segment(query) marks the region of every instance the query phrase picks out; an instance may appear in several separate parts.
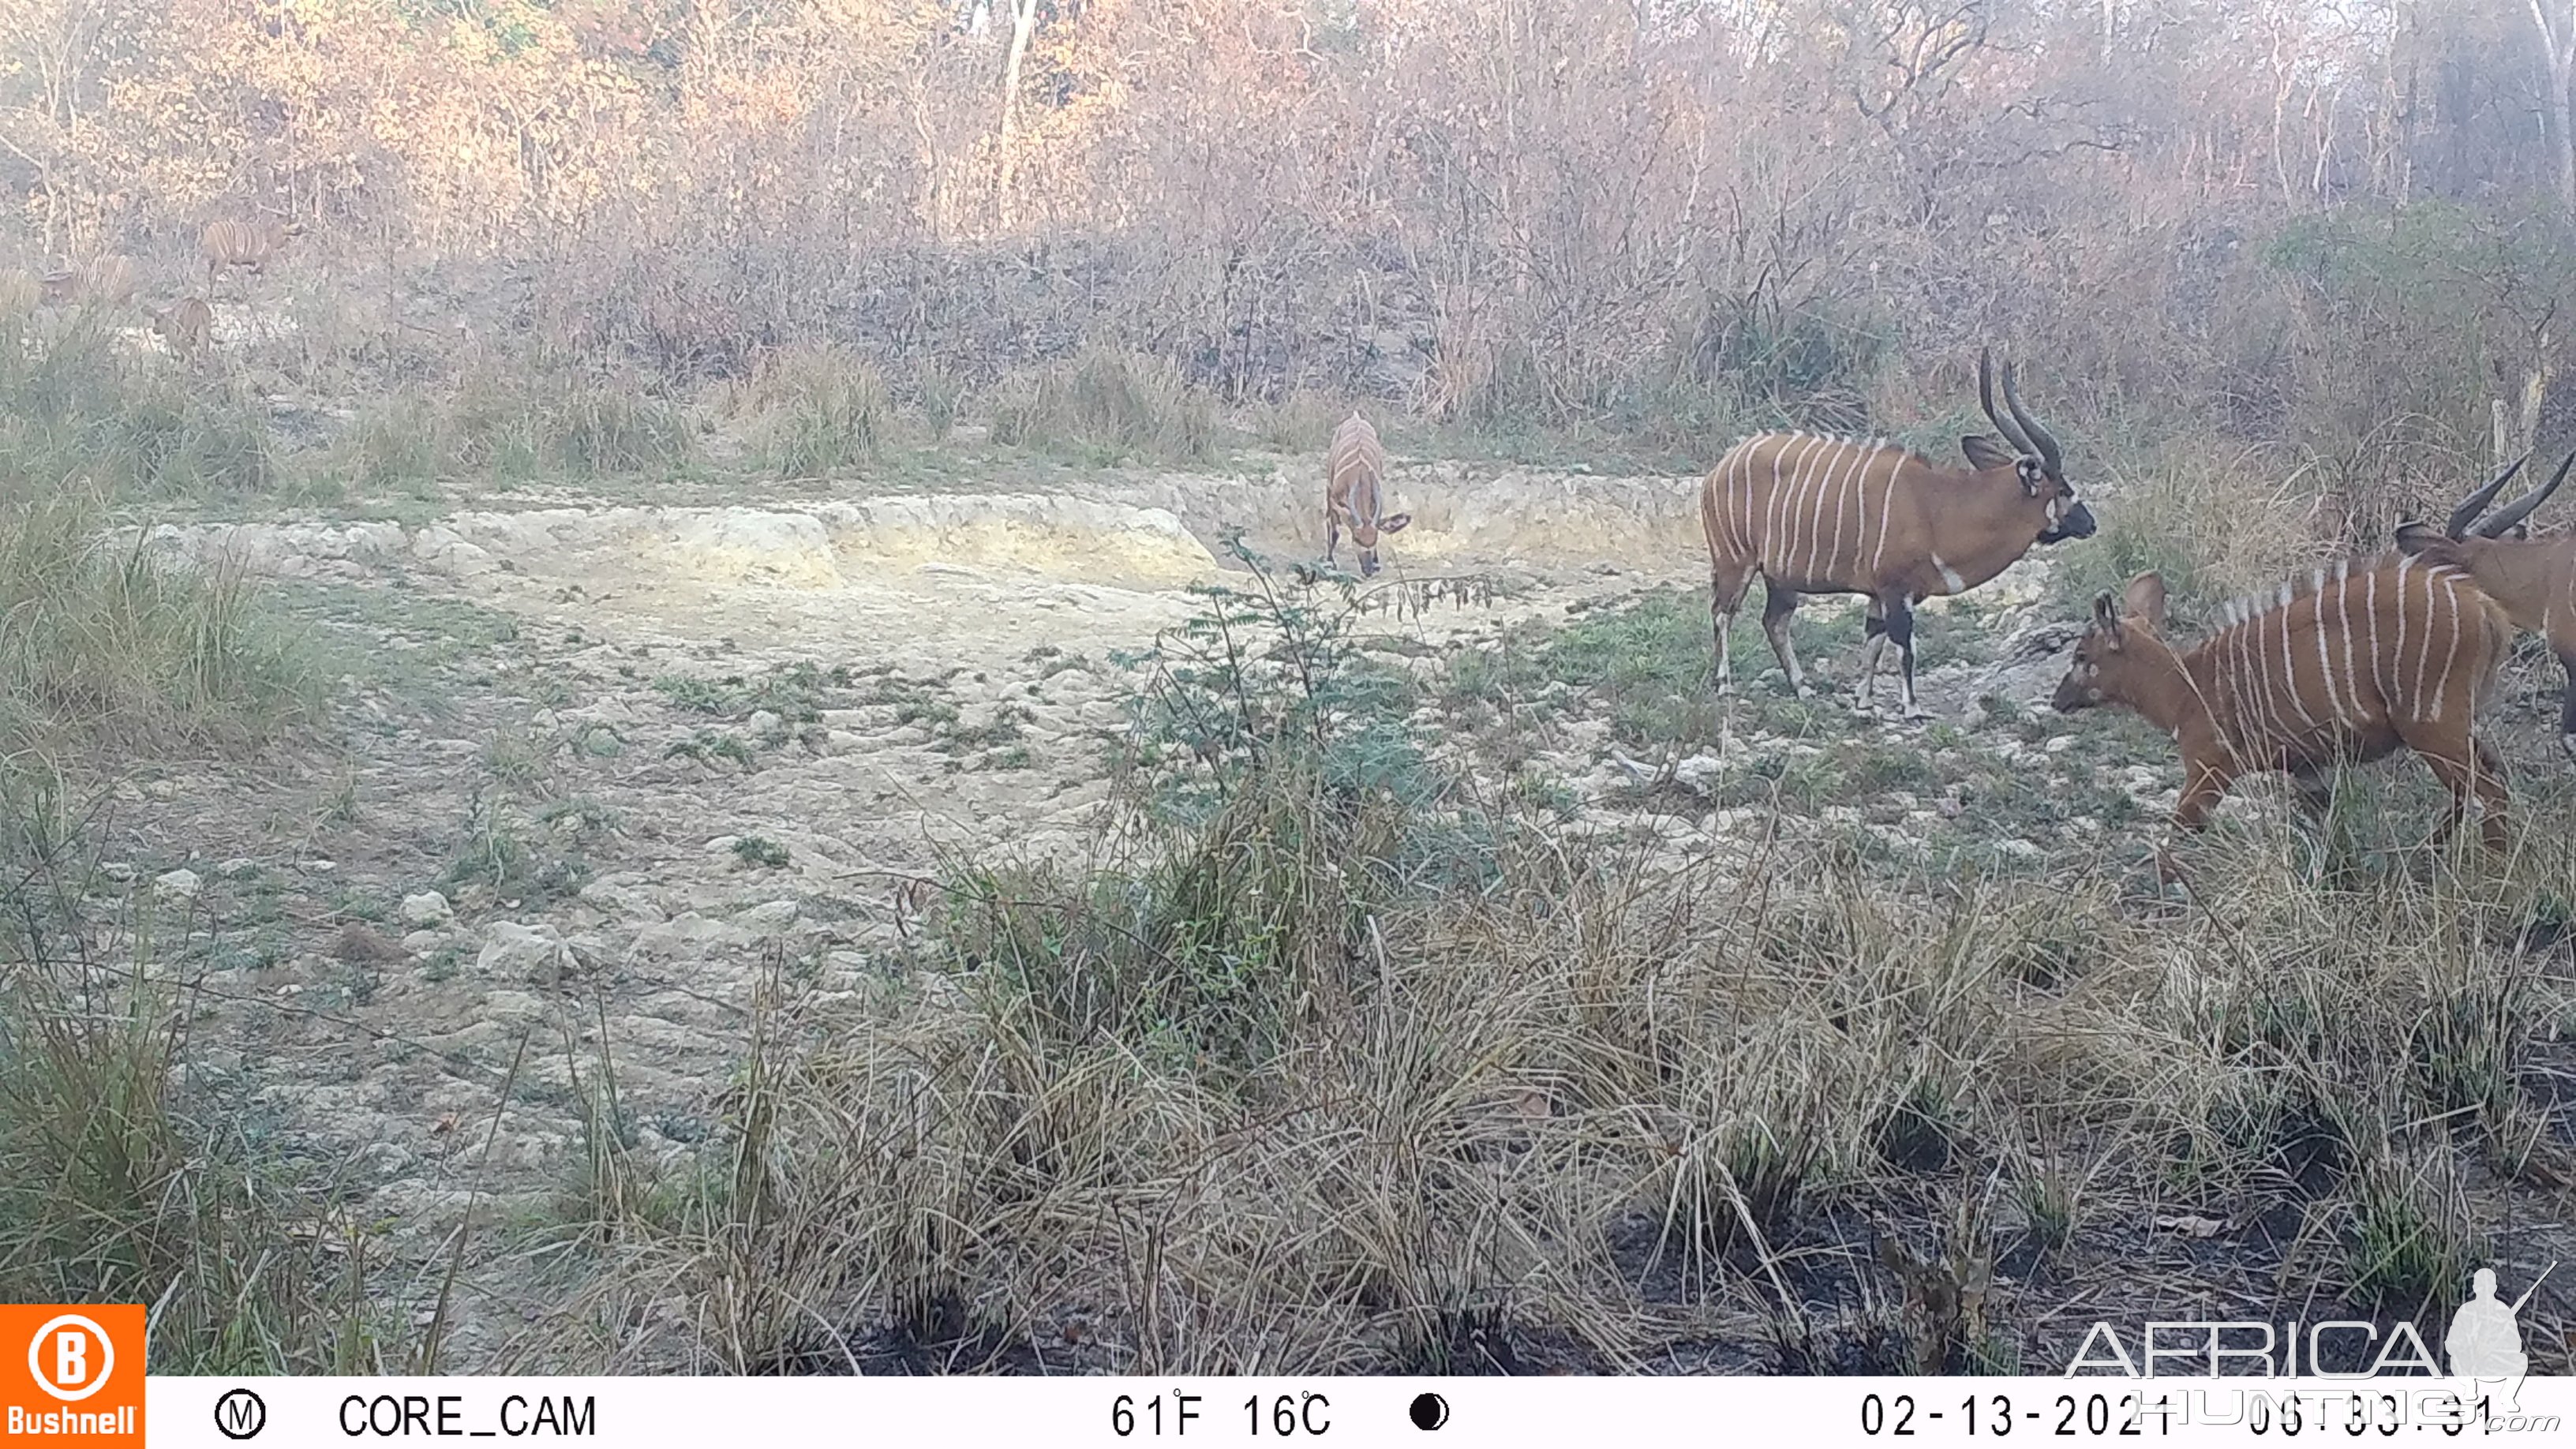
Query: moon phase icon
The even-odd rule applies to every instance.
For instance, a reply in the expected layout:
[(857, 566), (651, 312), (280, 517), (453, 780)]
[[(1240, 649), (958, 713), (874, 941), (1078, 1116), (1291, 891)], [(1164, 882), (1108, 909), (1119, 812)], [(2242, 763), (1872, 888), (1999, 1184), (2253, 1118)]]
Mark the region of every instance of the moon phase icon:
[(1444, 1427), (1450, 1416), (1450, 1407), (1444, 1396), (1435, 1392), (1424, 1392), (1413, 1398), (1410, 1407), (1410, 1418), (1416, 1428), (1425, 1431), (1434, 1431)]

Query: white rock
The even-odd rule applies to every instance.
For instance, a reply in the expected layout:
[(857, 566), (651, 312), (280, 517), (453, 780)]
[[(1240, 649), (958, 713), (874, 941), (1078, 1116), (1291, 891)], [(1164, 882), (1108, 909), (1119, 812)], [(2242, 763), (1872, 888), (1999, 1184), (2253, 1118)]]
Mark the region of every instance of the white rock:
[(686, 912), (668, 921), (649, 926), (633, 937), (628, 950), (628, 956), (701, 957), (719, 950), (747, 945), (754, 939), (750, 932), (724, 922), (711, 920), (694, 912)]
[(487, 993), (482, 1004), (482, 1013), (485, 1019), (514, 1023), (522, 1023), (542, 1018), (546, 1014), (544, 1005), (537, 997), (522, 991), (502, 989)]
[(157, 896), (174, 899), (192, 899), (198, 894), (201, 883), (200, 878), (195, 872), (184, 869), (176, 869), (160, 875), (154, 879), (153, 890)]
[(436, 928), (444, 925), (454, 918), (453, 907), (441, 892), (430, 890), (406, 895), (401, 901), (400, 910), (401, 917), (406, 924), (416, 928)]
[(760, 904), (740, 913), (736, 919), (743, 927), (766, 934), (772, 934), (786, 930), (798, 917), (799, 909), (795, 900), (779, 899)]
[(216, 874), (229, 879), (240, 879), (256, 875), (260, 868), (257, 861), (248, 857), (233, 857), (221, 862), (216, 868)]
[(452, 529), (441, 525), (432, 525), (421, 530), (412, 540), (412, 552), (425, 566), (437, 572), (463, 578), (488, 572), (498, 567), (498, 561), (485, 549), (464, 539)]
[(432, 929), (416, 929), (406, 934), (402, 939), (402, 944), (406, 951), (416, 956), (426, 955), (440, 948), (448, 940), (445, 932)]
[(1673, 768), (1674, 778), (1682, 787), (1705, 795), (1725, 770), (1724, 762), (1714, 754), (1702, 753), (1680, 760)]
[(485, 928), (485, 944), (476, 961), (476, 971), (481, 974), (545, 985), (553, 984), (567, 967), (574, 965), (570, 951), (552, 926), (532, 927), (514, 922), (496, 921)]

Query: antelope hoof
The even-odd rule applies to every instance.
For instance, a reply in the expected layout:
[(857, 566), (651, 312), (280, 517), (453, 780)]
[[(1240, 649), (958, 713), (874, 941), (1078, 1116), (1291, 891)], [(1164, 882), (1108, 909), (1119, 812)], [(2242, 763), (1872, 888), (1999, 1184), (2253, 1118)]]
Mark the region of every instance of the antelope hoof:
[(1813, 687), (1803, 681), (1798, 681), (1793, 686), (1794, 695), (1801, 701), (1812, 700), (1815, 696), (1816, 692)]
[(1901, 718), (1908, 723), (1928, 721), (1932, 716), (1929, 710), (1916, 703), (1908, 703), (1901, 709)]
[(2160, 894), (2171, 892), (2178, 893), (2187, 899), (2190, 893), (2187, 875), (2174, 855), (2170, 843), (2157, 845), (2154, 854), (2154, 863)]

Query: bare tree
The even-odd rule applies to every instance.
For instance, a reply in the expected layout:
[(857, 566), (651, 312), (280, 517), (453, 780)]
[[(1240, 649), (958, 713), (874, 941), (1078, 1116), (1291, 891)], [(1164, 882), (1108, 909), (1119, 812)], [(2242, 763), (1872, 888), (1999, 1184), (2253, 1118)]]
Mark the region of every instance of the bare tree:
[(1022, 68), (1036, 22), (1038, 0), (1012, 0), (1012, 35), (1007, 57), (999, 138), (1000, 152), (1001, 202), (1007, 218), (1014, 163), (1016, 126)]
[(2547, 76), (2544, 116), (2554, 148), (2554, 177), (2561, 205), (2571, 216), (2576, 216), (2576, 106), (2571, 106), (2571, 70), (2576, 70), (2576, 4), (2568, 0), (2529, 0), (2530, 11), (2540, 34)]

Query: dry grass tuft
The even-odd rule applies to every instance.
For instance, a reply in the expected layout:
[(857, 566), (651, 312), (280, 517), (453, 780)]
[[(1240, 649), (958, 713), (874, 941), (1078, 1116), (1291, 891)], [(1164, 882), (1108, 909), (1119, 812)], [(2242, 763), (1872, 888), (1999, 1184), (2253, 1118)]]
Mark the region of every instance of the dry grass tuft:
[(1008, 445), (1074, 449), (1109, 463), (1127, 459), (1181, 463), (1203, 462), (1215, 454), (1220, 420), (1213, 397), (1190, 384), (1176, 365), (1165, 359), (1092, 345), (1067, 361), (1008, 374), (987, 391), (984, 408), (994, 440)]

